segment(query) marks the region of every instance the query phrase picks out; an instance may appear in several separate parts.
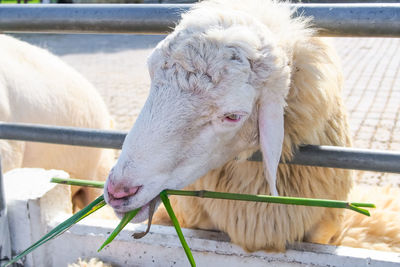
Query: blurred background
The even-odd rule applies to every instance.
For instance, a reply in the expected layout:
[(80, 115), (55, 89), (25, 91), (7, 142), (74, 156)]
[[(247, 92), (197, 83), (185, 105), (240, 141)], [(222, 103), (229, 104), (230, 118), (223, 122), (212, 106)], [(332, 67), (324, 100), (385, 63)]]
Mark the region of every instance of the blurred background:
[[(112, 3), (116, 4), (119, 3), (123, 4), (132, 3), (191, 3), (198, 2), (195, 0), (0, 0), (0, 3), (10, 4), (21, 3)], [(290, 0), (290, 2), (297, 3), (358, 3), (356, 2), (363, 3), (378, 3), (382, 2), (387, 3), (400, 3), (400, 0)]]

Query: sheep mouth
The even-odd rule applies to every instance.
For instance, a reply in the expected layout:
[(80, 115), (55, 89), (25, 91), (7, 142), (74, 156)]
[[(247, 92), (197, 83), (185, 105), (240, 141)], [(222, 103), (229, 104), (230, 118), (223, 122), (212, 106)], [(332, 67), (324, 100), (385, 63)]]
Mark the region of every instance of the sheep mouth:
[(119, 212), (121, 213), (129, 211), (128, 205), (129, 207), (132, 202), (133, 202), (133, 198), (134, 198), (142, 191), (143, 187), (144, 186), (138, 186), (138, 188), (133, 195), (129, 195), (121, 198), (115, 197), (112, 194), (108, 193), (107, 194), (108, 198), (107, 201), (110, 206), (117, 212)]
[[(148, 219), (149, 219), (149, 224), (151, 224), (151, 220), (155, 211), (159, 205), (160, 204), (160, 200), (159, 196), (158, 196), (153, 199), (141, 207), (140, 210), (132, 220), (131, 223), (139, 223), (143, 222)], [(117, 210), (115, 210), (116, 215), (121, 219), (128, 213), (133, 210), (127, 211), (125, 211), (121, 212)]]

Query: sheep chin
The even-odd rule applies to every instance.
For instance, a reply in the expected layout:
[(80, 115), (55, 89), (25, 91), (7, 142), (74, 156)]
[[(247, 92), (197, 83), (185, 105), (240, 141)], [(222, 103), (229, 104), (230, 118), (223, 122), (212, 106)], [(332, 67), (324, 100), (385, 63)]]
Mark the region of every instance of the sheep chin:
[[(150, 217), (152, 217), (152, 213), (150, 216), (150, 212), (153, 213), (155, 212), (160, 204), (160, 200), (158, 196), (157, 197), (149, 202), (143, 206), (136, 216), (129, 222), (132, 223), (141, 223), (145, 221)], [(122, 219), (125, 215), (128, 212), (121, 212), (115, 211), (115, 215), (116, 214), (118, 218)], [(157, 198), (156, 204), (154, 209), (150, 211), (150, 203), (156, 199)]]

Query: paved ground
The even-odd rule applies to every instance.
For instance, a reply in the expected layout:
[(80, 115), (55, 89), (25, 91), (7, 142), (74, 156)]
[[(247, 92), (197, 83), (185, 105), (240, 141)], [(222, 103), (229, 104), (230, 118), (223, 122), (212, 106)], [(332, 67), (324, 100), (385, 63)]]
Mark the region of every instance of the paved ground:
[[(350, 123), (354, 141), (354, 147), (390, 150), (400, 150), (400, 39), (382, 38), (333, 38), (342, 59), (345, 81), (343, 96), (347, 105), (350, 116)], [(127, 130), (131, 127), (144, 103), (150, 84), (146, 66), (146, 57), (163, 36), (114, 35), (46, 35), (20, 34), (20, 38), (49, 49), (75, 68), (95, 84), (104, 98), (117, 123), (117, 128)], [(361, 183), (383, 185), (393, 185), (400, 186), (400, 175), (369, 172), (357, 172), (357, 181)]]

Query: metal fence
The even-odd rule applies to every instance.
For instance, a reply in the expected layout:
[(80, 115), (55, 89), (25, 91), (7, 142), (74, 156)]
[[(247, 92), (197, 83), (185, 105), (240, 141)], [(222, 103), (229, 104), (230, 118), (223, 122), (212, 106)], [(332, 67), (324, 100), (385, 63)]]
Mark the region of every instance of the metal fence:
[[(92, 5), (4, 5), (0, 6), (0, 31), (13, 32), (68, 32), (81, 33), (85, 32), (100, 33), (167, 33), (172, 29), (179, 19), (181, 13), (187, 11), (191, 5)], [(313, 16), (315, 26), (320, 29), (320, 35), (343, 36), (400, 36), (400, 4), (296, 4), (298, 14)], [(400, 152), (395, 152), (357, 149), (326, 146), (313, 146), (309, 145), (300, 148), (293, 160), (288, 163), (316, 166), (400, 173)], [(54, 143), (120, 149), (126, 134), (125, 132), (107, 131), (61, 127), (54, 127), (0, 123), (0, 139), (7, 139)], [(261, 161), (261, 154), (255, 154), (249, 160)]]
[[(296, 153), (294, 159), (287, 164), (298, 164), (312, 166), (328, 167), (387, 172), (400, 173), (400, 152), (393, 152), (376, 150), (358, 149), (342, 147), (307, 145), (300, 148)], [(127, 133), (119, 131), (109, 131), (67, 127), (61, 127), (27, 124), (0, 123), (0, 139), (20, 140), (61, 144), (82, 146), (121, 149), (124, 140)], [(257, 161), (262, 161), (262, 157), (261, 153), (256, 153), (248, 160)]]
[[(186, 11), (192, 6), (188, 4), (146, 4), (126, 5), (122, 4), (53, 5), (0, 5), (0, 31), (7, 32), (53, 32), (64, 33), (68, 32), (81, 33), (138, 33), (157, 34), (170, 32), (179, 20), (181, 13)], [(319, 29), (320, 35), (329, 36), (339, 36), (400, 37), (400, 4), (289, 4), (297, 7), (297, 15), (302, 14), (313, 17), (315, 27)]]

